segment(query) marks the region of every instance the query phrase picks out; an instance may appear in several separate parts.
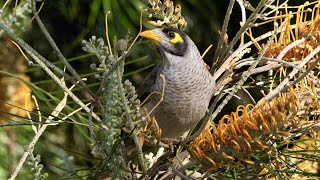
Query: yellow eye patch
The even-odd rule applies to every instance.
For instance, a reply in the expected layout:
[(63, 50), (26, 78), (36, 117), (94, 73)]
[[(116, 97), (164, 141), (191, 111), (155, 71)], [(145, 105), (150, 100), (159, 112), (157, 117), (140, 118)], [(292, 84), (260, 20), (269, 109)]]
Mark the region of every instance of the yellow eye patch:
[(178, 33), (174, 32), (175, 35), (173, 39), (170, 40), (171, 43), (174, 44), (181, 42), (181, 43), (184, 42), (184, 41), (180, 35)]

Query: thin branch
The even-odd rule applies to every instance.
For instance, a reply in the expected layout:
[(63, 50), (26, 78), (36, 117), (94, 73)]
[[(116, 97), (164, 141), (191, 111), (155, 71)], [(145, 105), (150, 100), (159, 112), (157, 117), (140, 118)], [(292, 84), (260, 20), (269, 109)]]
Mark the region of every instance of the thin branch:
[(230, 69), (230, 63), (239, 53), (243, 51), (250, 46), (256, 42), (260, 42), (259, 41), (267, 38), (275, 34), (275, 32), (273, 31), (266, 33), (262, 35), (255, 39), (255, 41), (251, 41), (238, 48), (226, 59), (218, 70), (213, 74), (214, 80), (217, 80), (221, 75), (222, 74), (228, 69)]
[[(33, 8), (32, 9), (36, 20), (41, 30), (45, 36), (51, 46), (58, 57), (63, 63), (72, 75), (75, 76), (76, 80), (79, 81), (80, 85), (81, 86), (78, 86), (83, 95), (87, 97), (90, 101), (94, 101), (96, 99), (93, 97), (93, 93), (90, 90), (85, 87), (87, 87), (86, 83), (82, 80), (80, 76), (75, 70), (68, 62), (67, 60), (61, 52), (60, 50), (42, 22), (42, 21), (39, 16), (37, 10), (36, 12), (36, 8), (34, 0), (32, 0), (32, 4)], [(99, 106), (102, 107), (102, 105)]]
[(266, 51), (266, 50), (270, 45), (271, 41), (276, 37), (274, 36), (272, 36), (268, 41), (265, 48), (264, 48), (255, 62), (253, 62), (246, 72), (243, 73), (242, 77), (237, 83), (234, 87), (230, 94), (225, 97), (225, 98), (217, 108), (212, 115), (211, 114), (210, 121), (211, 121), (219, 114), (222, 109), (229, 101), (238, 90), (241, 89), (242, 86), (250, 75), (251, 75), (252, 70), (254, 70), (256, 66), (257, 66), (264, 55)]
[(94, 132), (93, 130), (92, 119), (92, 115), (94, 107), (95, 106), (91, 104), (90, 109), (90, 111), (88, 120), (89, 124), (88, 122), (89, 126), (89, 130), (91, 138), (93, 139), (96, 144), (98, 143), (96, 142), (98, 142)]
[[(182, 145), (182, 146), (187, 143), (193, 140), (200, 135), (205, 128), (206, 128), (208, 123), (210, 119), (209, 117), (211, 117), (208, 115), (212, 113), (214, 108), (211, 108), (210, 106), (210, 111), (202, 118), (200, 122), (202, 122), (202, 123), (200, 127), (196, 132), (196, 133), (193, 134), (185, 139), (181, 141), (180, 145)], [(203, 123), (202, 121), (203, 119)]]
[[(300, 61), (289, 62), (284, 60), (272, 58), (264, 57), (261, 59), (261, 63), (264, 63), (269, 61), (274, 62), (279, 62), (277, 63), (271, 63), (264, 66), (273, 66), (278, 65), (282, 66), (283, 65), (295, 68), (299, 70), (303, 70), (295, 64), (300, 64), (297, 62), (302, 62)], [(235, 63), (234, 68), (235, 69), (239, 69), (243, 67), (243, 66), (247, 66), (253, 64), (251, 63), (255, 61), (255, 58), (251, 57), (249, 58), (243, 59)], [(264, 67), (263, 65), (262, 67)]]
[(276, 59), (282, 59), (289, 50), (292, 50), (292, 48), (304, 42), (305, 40), (305, 38), (301, 38), (300, 40), (297, 40), (291, 43), (284, 48), (279, 54)]
[[(192, 167), (195, 163), (196, 162), (191, 161), (189, 162), (183, 166), (182, 166), (177, 169), (175, 169), (177, 168), (173, 169), (173, 172), (163, 177), (162, 180), (170, 180), (174, 178), (177, 174), (178, 171), (179, 173), (186, 170), (187, 169)], [(188, 176), (187, 179), (190, 179)]]
[(319, 61), (320, 63), (320, 57), (314, 62), (313, 62), (307, 70), (302, 69), (304, 70), (302, 70), (303, 74), (301, 75), (288, 86), (287, 86), (282, 90), (285, 91), (290, 87), (293, 86), (300, 81), (309, 74), (310, 70), (311, 72), (315, 66), (318, 65)]
[[(238, 3), (240, 7), (241, 11), (242, 20), (241, 24), (245, 23), (246, 21), (246, 12), (245, 7), (242, 1), (243, 0), (236, 0)], [(241, 39), (240, 45), (241, 47), (244, 43), (244, 34), (242, 34)]]
[[(236, 44), (240, 38), (242, 33), (244, 32), (250, 27), (257, 17), (257, 15), (263, 7), (265, 7), (268, 2), (268, 0), (261, 0), (257, 6), (255, 10), (250, 16), (248, 19), (243, 25), (232, 40), (226, 49), (226, 53), (227, 53), (232, 49), (233, 49)], [(223, 54), (222, 57), (224, 57), (228, 54)]]
[(244, 4), (242, 1), (243, 0), (236, 0), (239, 5), (240, 6), (242, 19), (242, 23), (245, 23), (246, 21), (246, 12)]
[(148, 178), (145, 177), (148, 177), (152, 179), (160, 169), (161, 163), (162, 165), (165, 161), (166, 163), (171, 156), (172, 158), (173, 152), (171, 151), (167, 151), (167, 152), (158, 158), (156, 162), (152, 165), (152, 167), (148, 169), (147, 173), (142, 175), (138, 180), (143, 180)]
[[(30, 153), (32, 153), (35, 145), (38, 140), (48, 126), (53, 124), (43, 124), (34, 137), (27, 147), (27, 149), (24, 153), (19, 162), (14, 172), (9, 179), (10, 180), (14, 180), (18, 174), (20, 170), (25, 162)], [(51, 114), (46, 121), (46, 123), (50, 123), (54, 118), (55, 117), (57, 117), (61, 111), (62, 111), (66, 104), (67, 100), (67, 93), (65, 93), (64, 97), (52, 112)]]
[[(250, 41), (242, 46), (239, 47), (225, 60), (224, 61), (220, 68), (213, 74), (214, 80), (217, 80), (226, 70), (230, 69), (232, 65), (231, 63), (233, 60), (235, 58), (243, 51), (250, 46), (255, 43), (272, 36), (277, 34), (283, 31), (282, 28), (285, 24), (288, 21), (284, 21), (280, 26), (280, 27), (273, 31), (271, 31), (260, 36), (251, 41)], [(292, 24), (291, 28), (296, 28), (296, 26)]]
[(250, 93), (246, 88), (242, 87), (241, 89), (247, 94), (253, 103), (254, 104), (256, 104), (256, 101), (255, 100)]
[[(271, 61), (280, 62), (278, 63), (271, 63), (264, 66), (263, 66), (256, 68), (251, 71), (251, 75), (257, 74), (281, 67), (288, 66), (286, 67), (291, 67), (301, 71), (304, 72), (304, 69), (301, 68), (297, 66), (297, 65), (301, 63), (301, 61), (288, 62), (286, 61), (270, 58), (265, 58), (265, 57), (260, 61)], [(248, 58), (251, 60), (246, 59), (247, 62), (242, 62), (234, 68), (237, 69), (238, 69), (244, 66), (249, 65), (253, 62), (250, 61), (254, 61), (254, 58)], [(243, 73), (244, 72), (240, 72), (240, 73), (235, 74), (232, 76), (232, 80), (240, 79)], [(280, 63), (282, 64), (279, 64)]]
[(222, 28), (222, 29), (218, 43), (217, 48), (215, 52), (214, 59), (213, 58), (213, 63), (210, 70), (211, 74), (213, 74), (215, 69), (215, 65), (217, 64), (217, 65), (221, 63), (219, 62), (223, 60), (218, 58), (220, 58), (220, 52), (222, 48), (222, 46), (225, 40), (225, 36), (227, 35), (227, 30), (230, 19), (231, 13), (232, 15), (232, 11), (234, 4), (235, 0), (230, 0), (228, 8), (225, 16), (224, 21)]
[[(276, 88), (265, 97), (263, 99), (268, 101), (272, 99), (273, 98), (278, 95), (278, 93), (282, 92), (290, 87), (287, 83), (300, 71), (297, 69), (293, 69), (291, 73), (279, 84)], [(319, 51), (320, 53), (320, 46), (319, 46), (313, 50), (299, 65), (298, 63), (298, 67), (302, 68), (305, 64), (309, 62)], [(307, 74), (312, 69), (311, 67), (303, 74)], [(316, 65), (320, 58), (319, 58), (312, 64)], [(262, 102), (261, 100), (257, 103), (259, 104)], [(301, 79), (300, 77), (299, 80), (300, 80), (304, 77), (303, 75)], [(297, 82), (297, 79), (296, 81), (293, 82)]]
[(14, 34), (6, 24), (5, 25), (3, 21), (0, 21), (0, 26), (9, 36), (10, 37), (26, 50), (32, 53), (40, 59), (46, 66), (50, 68), (54, 71), (62, 76), (64, 76), (66, 79), (71, 81), (72, 83), (75, 82), (71, 77), (70, 75), (66, 73), (49, 61), (42, 56), (35, 50), (23, 40)]
[(163, 180), (169, 180), (173, 178), (174, 178), (174, 176), (178, 175), (179, 177), (185, 180), (191, 180), (191, 178), (189, 178), (189, 177), (185, 175), (180, 172), (181, 170), (182, 172), (183, 168), (179, 169), (175, 168), (173, 164), (169, 163), (166, 163), (161, 166), (167, 166), (171, 168), (173, 172), (173, 175), (169, 176), (165, 178), (160, 178)]
[[(47, 60), (23, 40), (15, 35), (10, 29), (7, 25), (0, 21), (0, 27), (13, 39), (26, 51), (27, 51), (30, 56), (41, 66), (44, 71), (46, 71), (49, 76), (66, 92), (67, 92), (70, 97), (81, 107), (88, 113), (90, 113), (90, 109), (76, 96), (75, 96), (71, 90), (69, 90), (51, 70), (51, 69), (65, 77), (73, 83), (73, 84), (77, 84), (68, 74), (63, 71)], [(101, 122), (100, 118), (94, 113), (93, 112), (93, 117), (99, 122)], [(49, 67), (51, 68), (50, 70)]]

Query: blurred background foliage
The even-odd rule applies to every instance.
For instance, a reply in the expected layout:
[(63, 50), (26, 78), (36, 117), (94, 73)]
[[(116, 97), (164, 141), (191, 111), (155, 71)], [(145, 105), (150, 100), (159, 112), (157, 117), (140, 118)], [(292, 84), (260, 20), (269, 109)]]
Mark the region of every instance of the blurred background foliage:
[[(62, 52), (66, 56), (73, 67), (84, 77), (88, 77), (88, 83), (94, 91), (99, 87), (96, 79), (92, 76), (93, 71), (89, 68), (90, 64), (96, 61), (94, 57), (83, 52), (81, 41), (86, 40), (93, 35), (105, 39), (105, 14), (110, 11), (108, 20), (109, 28), (109, 36), (113, 39), (120, 39), (128, 36), (134, 38), (139, 31), (139, 19), (143, 4), (140, 0), (61, 0), (55, 1), (47, 0), (39, 14), (53, 38)], [(34, 154), (41, 154), (41, 162), (44, 166), (42, 171), (49, 174), (49, 179), (81, 177), (85, 178), (97, 166), (98, 158), (96, 162), (90, 153), (92, 142), (86, 126), (77, 122), (86, 121), (86, 117), (81, 113), (71, 116), (67, 123), (62, 123), (56, 126), (50, 126), (37, 143)], [(213, 47), (206, 56), (205, 60), (208, 64), (212, 63), (215, 48), (229, 1), (195, 0), (177, 0), (173, 3), (182, 5), (182, 12), (188, 23), (186, 31), (197, 45), (200, 52), (204, 52), (209, 45), (213, 43)], [(0, 179), (6, 179), (11, 172), (24, 150), (24, 146), (29, 143), (34, 134), (29, 122), (22, 116), (11, 116), (7, 118), (1, 113), (2, 121), (4, 125), (0, 127)], [(30, 66), (18, 70), (7, 70), (14, 75), (27, 74), (32, 83), (28, 84), (38, 98), (41, 113), (43, 117), (47, 117), (64, 94), (51, 79), (38, 67)], [(143, 42), (137, 44), (126, 63), (125, 70), (125, 78), (129, 78), (137, 87), (160, 58), (153, 47)], [(41, 54), (53, 62), (58, 59), (34, 21), (20, 35), (24, 39)], [(228, 32), (229, 37), (233, 37), (240, 27), (239, 23), (241, 19), (239, 6), (235, 4)], [(24, 166), (17, 179), (28, 179), (33, 177), (29, 171), (28, 166)], [(69, 103), (63, 113), (67, 114), (73, 110), (74, 104)], [(14, 55), (21, 56), (18, 50), (13, 46), (8, 51), (14, 51)], [(1, 43), (8, 48), (8, 40), (2, 36)], [(13, 0), (6, 10), (11, 11), (14, 6)], [(19, 121), (21, 125), (13, 125), (13, 120)], [(37, 110), (33, 110), (33, 117), (37, 117)], [(249, 1), (254, 5), (260, 1)], [(1, 7), (5, 1), (1, 0)], [(26, 60), (22, 66), (26, 66)], [(151, 27), (145, 24), (144, 27)], [(6, 103), (1, 99), (2, 104)], [(58, 66), (63, 67), (62, 63)], [(299, 3), (303, 1), (294, 1)]]

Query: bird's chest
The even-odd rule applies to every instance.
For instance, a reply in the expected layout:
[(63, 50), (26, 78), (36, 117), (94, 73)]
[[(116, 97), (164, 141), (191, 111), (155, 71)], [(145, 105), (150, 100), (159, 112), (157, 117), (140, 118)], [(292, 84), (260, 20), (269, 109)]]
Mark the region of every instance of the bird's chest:
[(194, 68), (178, 67), (179, 68), (169, 69), (163, 72), (163, 78), (158, 78), (158, 87), (156, 87), (158, 92), (164, 92), (163, 100), (159, 108), (160, 108), (169, 113), (172, 108), (175, 111), (170, 113), (191, 112), (197, 112), (202, 111), (207, 109), (208, 104), (212, 90), (212, 85), (211, 80), (207, 73), (202, 69), (198, 68)]

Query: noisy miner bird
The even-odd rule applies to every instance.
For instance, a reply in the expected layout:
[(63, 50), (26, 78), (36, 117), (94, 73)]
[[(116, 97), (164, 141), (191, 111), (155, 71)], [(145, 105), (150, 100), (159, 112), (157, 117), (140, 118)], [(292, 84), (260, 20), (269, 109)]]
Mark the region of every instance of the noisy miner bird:
[(154, 117), (162, 131), (162, 138), (177, 138), (197, 124), (205, 115), (208, 108), (209, 102), (214, 90), (215, 82), (193, 41), (183, 32), (174, 28), (158, 28), (151, 30), (147, 30), (139, 34), (141, 36), (155, 41), (163, 59), (163, 62), (153, 69), (144, 82), (138, 91), (139, 98), (142, 99), (153, 93), (146, 101), (142, 108), (146, 108), (147, 111), (150, 112), (150, 117)]

